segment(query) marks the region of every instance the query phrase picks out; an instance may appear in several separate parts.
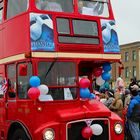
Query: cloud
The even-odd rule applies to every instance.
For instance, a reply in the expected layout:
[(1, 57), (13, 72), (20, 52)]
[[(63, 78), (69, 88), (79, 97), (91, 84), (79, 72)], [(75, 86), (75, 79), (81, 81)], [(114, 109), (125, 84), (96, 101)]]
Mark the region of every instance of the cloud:
[(119, 39), (120, 44), (131, 43), (131, 42), (140, 41), (140, 30), (139, 32), (140, 26), (140, 10), (139, 6), (140, 4), (140, 0), (131, 1), (125, 0), (111, 0), (113, 10), (115, 19), (117, 24), (117, 28)]

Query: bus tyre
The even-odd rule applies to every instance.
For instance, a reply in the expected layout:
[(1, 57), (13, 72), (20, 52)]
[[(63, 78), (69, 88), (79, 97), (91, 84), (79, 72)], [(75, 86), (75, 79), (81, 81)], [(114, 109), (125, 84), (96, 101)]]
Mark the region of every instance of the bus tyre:
[(10, 140), (29, 140), (25, 132), (21, 129), (17, 129), (14, 133), (12, 139)]

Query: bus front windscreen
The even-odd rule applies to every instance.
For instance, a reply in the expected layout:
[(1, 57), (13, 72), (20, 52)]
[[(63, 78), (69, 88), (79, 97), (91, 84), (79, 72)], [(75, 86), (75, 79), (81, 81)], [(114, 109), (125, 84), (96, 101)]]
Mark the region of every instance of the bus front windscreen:
[(51, 101), (56, 100), (72, 100), (76, 98), (76, 64), (72, 62), (57, 62), (54, 61), (50, 62), (39, 62), (38, 65), (38, 74), (40, 78), (41, 82), (41, 84), (46, 85), (49, 87), (49, 90), (47, 94), (45, 95), (40, 96), (40, 100), (43, 100), (43, 102), (46, 98), (46, 101), (51, 100)]

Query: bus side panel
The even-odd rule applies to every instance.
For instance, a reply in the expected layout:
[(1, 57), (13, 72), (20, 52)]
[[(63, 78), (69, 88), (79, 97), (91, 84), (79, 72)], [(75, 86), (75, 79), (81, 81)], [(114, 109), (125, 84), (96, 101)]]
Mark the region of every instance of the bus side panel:
[(0, 24), (0, 59), (2, 57), (3, 53), (3, 48), (4, 50), (3, 45), (4, 41), (3, 40), (3, 30), (4, 32), (3, 24)]
[(18, 16), (11, 19), (6, 22), (4, 26), (5, 26), (4, 33), (4, 46), (3, 46), (4, 48), (3, 57), (5, 57), (9, 56), (23, 53), (31, 51), (30, 50), (30, 40), (29, 35), (30, 37), (29, 32), (29, 17), (28, 13), (24, 13), (24, 14)]

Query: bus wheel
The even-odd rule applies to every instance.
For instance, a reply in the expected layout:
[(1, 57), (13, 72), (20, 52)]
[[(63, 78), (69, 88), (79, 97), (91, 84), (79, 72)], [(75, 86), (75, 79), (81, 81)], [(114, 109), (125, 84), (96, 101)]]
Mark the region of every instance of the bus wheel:
[(11, 140), (29, 140), (25, 132), (21, 129), (17, 129), (14, 133)]

